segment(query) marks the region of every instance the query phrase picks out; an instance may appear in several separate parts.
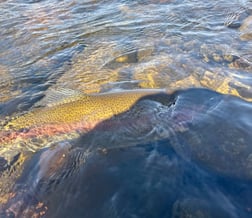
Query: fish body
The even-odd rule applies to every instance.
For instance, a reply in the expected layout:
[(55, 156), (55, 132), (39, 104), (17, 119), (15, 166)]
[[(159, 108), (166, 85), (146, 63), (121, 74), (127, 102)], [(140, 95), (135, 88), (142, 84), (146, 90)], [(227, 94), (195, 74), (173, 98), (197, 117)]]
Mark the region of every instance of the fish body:
[(49, 106), (35, 109), (21, 116), (12, 119), (4, 125), (2, 130), (0, 132), (0, 149), (3, 145), (12, 143), (16, 141), (24, 141), (27, 139), (32, 139), (37, 137), (50, 136), (61, 134), (68, 134), (75, 131), (84, 132), (93, 128), (100, 122), (124, 112), (130, 109), (137, 101), (146, 96), (165, 92), (165, 90), (157, 89), (151, 90), (141, 90), (107, 93), (91, 95), (79, 95), (75, 97), (70, 97), (61, 102), (53, 104)]
[[(166, 93), (165, 90), (157, 89), (151, 90), (144, 90), (126, 91), (96, 94), (92, 95), (87, 95), (80, 93), (73, 95), (68, 95), (61, 99), (53, 98), (42, 107), (37, 107), (29, 112), (12, 118), (0, 125), (0, 204), (6, 202), (11, 194), (14, 185), (17, 178), (19, 178), (21, 172), (23, 171), (24, 163), (32, 157), (34, 152), (36, 152), (47, 147), (54, 147), (55, 144), (74, 139), (91, 131), (100, 123), (104, 121), (110, 122), (110, 118), (117, 116), (131, 110), (134, 105), (143, 98), (148, 98), (153, 95), (161, 93)], [(123, 126), (125, 121), (134, 123), (135, 119), (130, 116), (120, 122), (115, 122), (116, 118), (111, 121), (114, 126), (112, 130), (116, 131)]]

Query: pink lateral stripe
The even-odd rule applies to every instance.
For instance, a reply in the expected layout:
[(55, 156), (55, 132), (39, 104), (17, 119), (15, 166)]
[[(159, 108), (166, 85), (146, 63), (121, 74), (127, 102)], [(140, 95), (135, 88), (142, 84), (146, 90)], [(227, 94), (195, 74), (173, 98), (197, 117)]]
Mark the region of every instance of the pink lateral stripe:
[(9, 143), (16, 140), (16, 139), (20, 139), (23, 140), (35, 137), (46, 136), (52, 136), (57, 134), (61, 134), (70, 133), (74, 131), (78, 131), (82, 132), (89, 131), (95, 127), (98, 123), (99, 122), (94, 122), (90, 123), (86, 122), (79, 122), (77, 123), (73, 123), (53, 124), (48, 124), (40, 126), (35, 126), (28, 129), (16, 131), (12, 130), (8, 130), (2, 131), (0, 133), (0, 144), (4, 144)]

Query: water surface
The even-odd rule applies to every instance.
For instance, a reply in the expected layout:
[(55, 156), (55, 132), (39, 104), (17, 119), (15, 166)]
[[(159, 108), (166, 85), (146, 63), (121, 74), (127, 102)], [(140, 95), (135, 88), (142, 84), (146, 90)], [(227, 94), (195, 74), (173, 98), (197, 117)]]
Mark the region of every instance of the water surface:
[[(131, 112), (122, 115), (117, 119), (108, 120), (80, 138), (58, 142), (51, 148), (45, 148), (36, 152), (28, 157), (22, 154), (15, 154), (13, 158), (20, 165), (13, 172), (7, 167), (5, 158), (0, 156), (0, 200), (3, 217), (7, 216), (6, 208), (11, 208), (10, 217), (15, 211), (17, 217), (33, 216), (44, 217), (184, 217), (251, 217), (251, 177), (252, 162), (251, 133), (252, 67), (252, 4), (250, 0), (221, 1), (168, 0), (122, 1), (106, 0), (86, 0), (46, 1), (7, 0), (0, 3), (0, 120), (30, 111), (42, 104), (40, 100), (56, 89), (78, 90), (88, 94), (140, 88), (166, 88), (171, 93), (176, 90), (192, 87), (214, 90), (225, 95), (200, 89), (178, 92), (168, 105), (155, 99), (133, 107)], [(12, 190), (6, 196), (4, 190), (13, 186)]]

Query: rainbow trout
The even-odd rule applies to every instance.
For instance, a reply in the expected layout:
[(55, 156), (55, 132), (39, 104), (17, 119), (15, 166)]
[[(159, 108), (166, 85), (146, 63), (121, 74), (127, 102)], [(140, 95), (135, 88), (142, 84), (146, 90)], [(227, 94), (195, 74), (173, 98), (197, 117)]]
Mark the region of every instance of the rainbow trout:
[(14, 118), (5, 123), (1, 128), (0, 133), (0, 156), (4, 156), (4, 153), (12, 151), (25, 150), (36, 151), (47, 146), (50, 146), (50, 142), (56, 142), (53, 140), (61, 140), (70, 138), (74, 138), (76, 134), (84, 133), (89, 131), (95, 127), (98, 123), (111, 118), (130, 109), (137, 101), (146, 96), (161, 93), (166, 93), (165, 90), (157, 89), (149, 90), (140, 90), (106, 93), (90, 95), (80, 94), (68, 97), (63, 100), (41, 108), (37, 108), (23, 115)]
[[(25, 166), (24, 163), (32, 157), (34, 152), (36, 152), (47, 147), (59, 149), (59, 155), (48, 150), (49, 158), (52, 154), (57, 164), (55, 165), (56, 169), (51, 168), (47, 170), (47, 163), (42, 164), (40, 172), (52, 172), (56, 171), (60, 164), (61, 160), (63, 165), (67, 159), (65, 156), (61, 156), (62, 152), (66, 155), (70, 152), (69, 147), (60, 146), (80, 136), (89, 137), (90, 132), (91, 138), (96, 140), (100, 137), (102, 142), (106, 141), (108, 134), (102, 134), (108, 130), (109, 134), (119, 135), (119, 141), (125, 130), (124, 126), (131, 126), (132, 124), (142, 131), (141, 126), (148, 131), (153, 127), (147, 123), (151, 114), (145, 111), (146, 108), (150, 108), (154, 115), (155, 106), (139, 107), (143, 103), (136, 104), (143, 99), (152, 100), (154, 97), (154, 103), (157, 99), (169, 101), (168, 95), (165, 90), (158, 89), (146, 90), (123, 91), (90, 95), (86, 95), (82, 93), (77, 93), (71, 90), (57, 90), (53, 91), (40, 101), (40, 107), (35, 108), (24, 114), (4, 120), (0, 126), (0, 214), (1, 212), (1, 204), (3, 204), (13, 197), (13, 193), (15, 182), (22, 172)], [(137, 135), (136, 129), (125, 129)], [(106, 123), (105, 128), (98, 128), (104, 123)], [(145, 116), (141, 116), (144, 112)], [(91, 134), (95, 132), (95, 136)], [(98, 132), (98, 138), (96, 132)]]

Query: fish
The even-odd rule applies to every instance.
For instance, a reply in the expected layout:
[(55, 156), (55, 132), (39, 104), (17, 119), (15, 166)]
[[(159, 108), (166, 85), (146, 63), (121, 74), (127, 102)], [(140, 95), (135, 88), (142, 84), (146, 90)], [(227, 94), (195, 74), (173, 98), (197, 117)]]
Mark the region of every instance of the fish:
[[(130, 109), (134, 104), (142, 98), (151, 95), (161, 93), (166, 94), (166, 89), (139, 89), (141, 90), (120, 91), (96, 94), (88, 95), (78, 92), (57, 90), (51, 95), (47, 97), (49, 99), (45, 106), (36, 108), (20, 116), (15, 117), (6, 122), (1, 128), (0, 133), (0, 153), (6, 150), (7, 145), (12, 144), (12, 148), (11, 150), (16, 149), (13, 144), (19, 144), (18, 146), (30, 150), (34, 152), (46, 146), (38, 139), (43, 138), (50, 139), (48, 138), (61, 135), (63, 138), (74, 137), (74, 134), (84, 133), (91, 130), (99, 123), (126, 111)], [(57, 97), (62, 94), (62, 95), (57, 101)], [(25, 142), (30, 141), (30, 144)]]
[[(52, 90), (29, 111), (13, 117), (7, 118), (0, 123), (0, 204), (5, 203), (12, 195), (13, 186), (23, 170), (25, 163), (37, 153), (44, 149), (55, 147), (55, 144), (63, 144), (73, 140), (77, 140), (97, 128), (98, 124), (106, 122), (106, 129), (111, 128), (111, 132), (120, 135), (124, 125), (135, 122), (134, 118), (131, 113), (127, 113), (142, 99), (146, 98), (147, 100), (153, 98), (168, 101), (168, 96), (165, 89), (147, 89), (107, 92), (107, 93), (90, 94), (88, 95), (78, 91), (62, 89)], [(133, 113), (141, 113), (137, 107)], [(119, 114), (127, 114), (126, 117)], [(107, 123), (111, 123), (112, 127), (110, 127)], [(92, 147), (93, 151), (98, 149)], [(148, 120), (148, 116), (143, 118)]]

